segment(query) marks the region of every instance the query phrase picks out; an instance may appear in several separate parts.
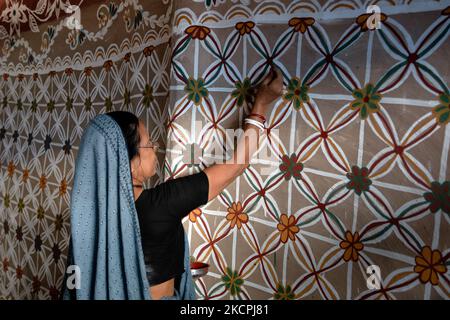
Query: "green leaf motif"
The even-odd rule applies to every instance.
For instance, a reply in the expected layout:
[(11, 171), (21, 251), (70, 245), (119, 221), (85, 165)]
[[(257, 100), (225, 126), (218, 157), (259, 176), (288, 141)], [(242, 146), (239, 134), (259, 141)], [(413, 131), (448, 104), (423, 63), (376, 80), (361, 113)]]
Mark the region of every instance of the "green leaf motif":
[(355, 99), (349, 104), (349, 108), (356, 111), (359, 111), (360, 117), (362, 120), (366, 120), (371, 114), (376, 113), (380, 111), (380, 103), (382, 96), (380, 93), (374, 92), (374, 86), (369, 83), (363, 88), (357, 88), (353, 90), (352, 95)]

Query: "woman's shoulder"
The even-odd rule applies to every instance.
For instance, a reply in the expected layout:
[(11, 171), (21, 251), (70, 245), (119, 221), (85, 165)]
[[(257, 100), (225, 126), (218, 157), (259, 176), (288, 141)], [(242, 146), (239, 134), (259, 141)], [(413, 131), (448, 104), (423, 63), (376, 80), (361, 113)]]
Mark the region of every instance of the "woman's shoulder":
[(202, 170), (200, 172), (190, 175), (168, 180), (155, 186), (155, 187), (143, 190), (135, 202), (138, 205), (150, 205), (157, 206), (170, 204), (172, 206), (176, 205), (179, 206), (186, 202), (197, 201), (198, 198), (203, 203), (207, 202), (208, 190), (208, 179), (206, 175)]

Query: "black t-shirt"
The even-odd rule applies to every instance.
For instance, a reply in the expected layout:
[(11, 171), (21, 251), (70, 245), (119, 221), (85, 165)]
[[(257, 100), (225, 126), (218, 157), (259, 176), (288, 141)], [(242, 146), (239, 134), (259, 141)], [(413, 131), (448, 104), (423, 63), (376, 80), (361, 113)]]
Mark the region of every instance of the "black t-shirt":
[(209, 182), (206, 174), (202, 170), (198, 173), (166, 181), (153, 188), (144, 190), (135, 202), (140, 227), (142, 244), (145, 258), (145, 262), (151, 272), (147, 274), (150, 285), (155, 285), (161, 283), (178, 276), (184, 272), (184, 232), (182, 223), (182, 219), (193, 210), (202, 205), (207, 203), (208, 197)]

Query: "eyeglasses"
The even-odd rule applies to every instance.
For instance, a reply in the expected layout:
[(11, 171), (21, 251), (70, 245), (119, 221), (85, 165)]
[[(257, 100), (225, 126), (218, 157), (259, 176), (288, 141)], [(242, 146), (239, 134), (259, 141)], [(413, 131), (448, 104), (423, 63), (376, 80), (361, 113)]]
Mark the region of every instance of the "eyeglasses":
[(156, 153), (159, 150), (160, 146), (158, 142), (154, 142), (150, 140), (149, 139), (148, 143), (142, 146), (137, 147), (140, 148), (153, 148)]

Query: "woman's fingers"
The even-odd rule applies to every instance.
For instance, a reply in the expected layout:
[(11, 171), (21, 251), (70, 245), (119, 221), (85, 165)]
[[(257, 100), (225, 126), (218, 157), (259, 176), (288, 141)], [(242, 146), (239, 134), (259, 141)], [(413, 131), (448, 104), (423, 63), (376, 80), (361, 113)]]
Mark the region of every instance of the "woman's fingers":
[(269, 71), (269, 72), (265, 77), (262, 82), (263, 85), (269, 85), (272, 80), (273, 76), (273, 69), (272, 67)]
[(278, 73), (276, 69), (273, 67), (275, 66), (271, 66), (270, 73), (269, 72), (270, 77), (270, 81), (268, 83), (269, 86), (278, 76)]
[(272, 71), (273, 75), (271, 80), (269, 84), (276, 80), (278, 80), (282, 79), (282, 75), (280, 70), (279, 69), (279, 68), (273, 66), (272, 69)]
[(268, 86), (279, 76), (277, 71), (275, 70), (274, 66), (271, 66), (271, 67), (268, 74), (265, 77), (261, 83), (262, 86)]
[(274, 91), (278, 93), (278, 95), (281, 95), (283, 91), (283, 83), (281, 71), (277, 68), (276, 67), (272, 67), (272, 68), (274, 75), (274, 76), (269, 84), (273, 89)]
[(265, 76), (261, 83), (256, 87), (256, 99), (263, 101), (268, 104), (272, 102), (276, 99), (283, 95), (283, 77), (280, 69), (271, 64), (269, 73)]

